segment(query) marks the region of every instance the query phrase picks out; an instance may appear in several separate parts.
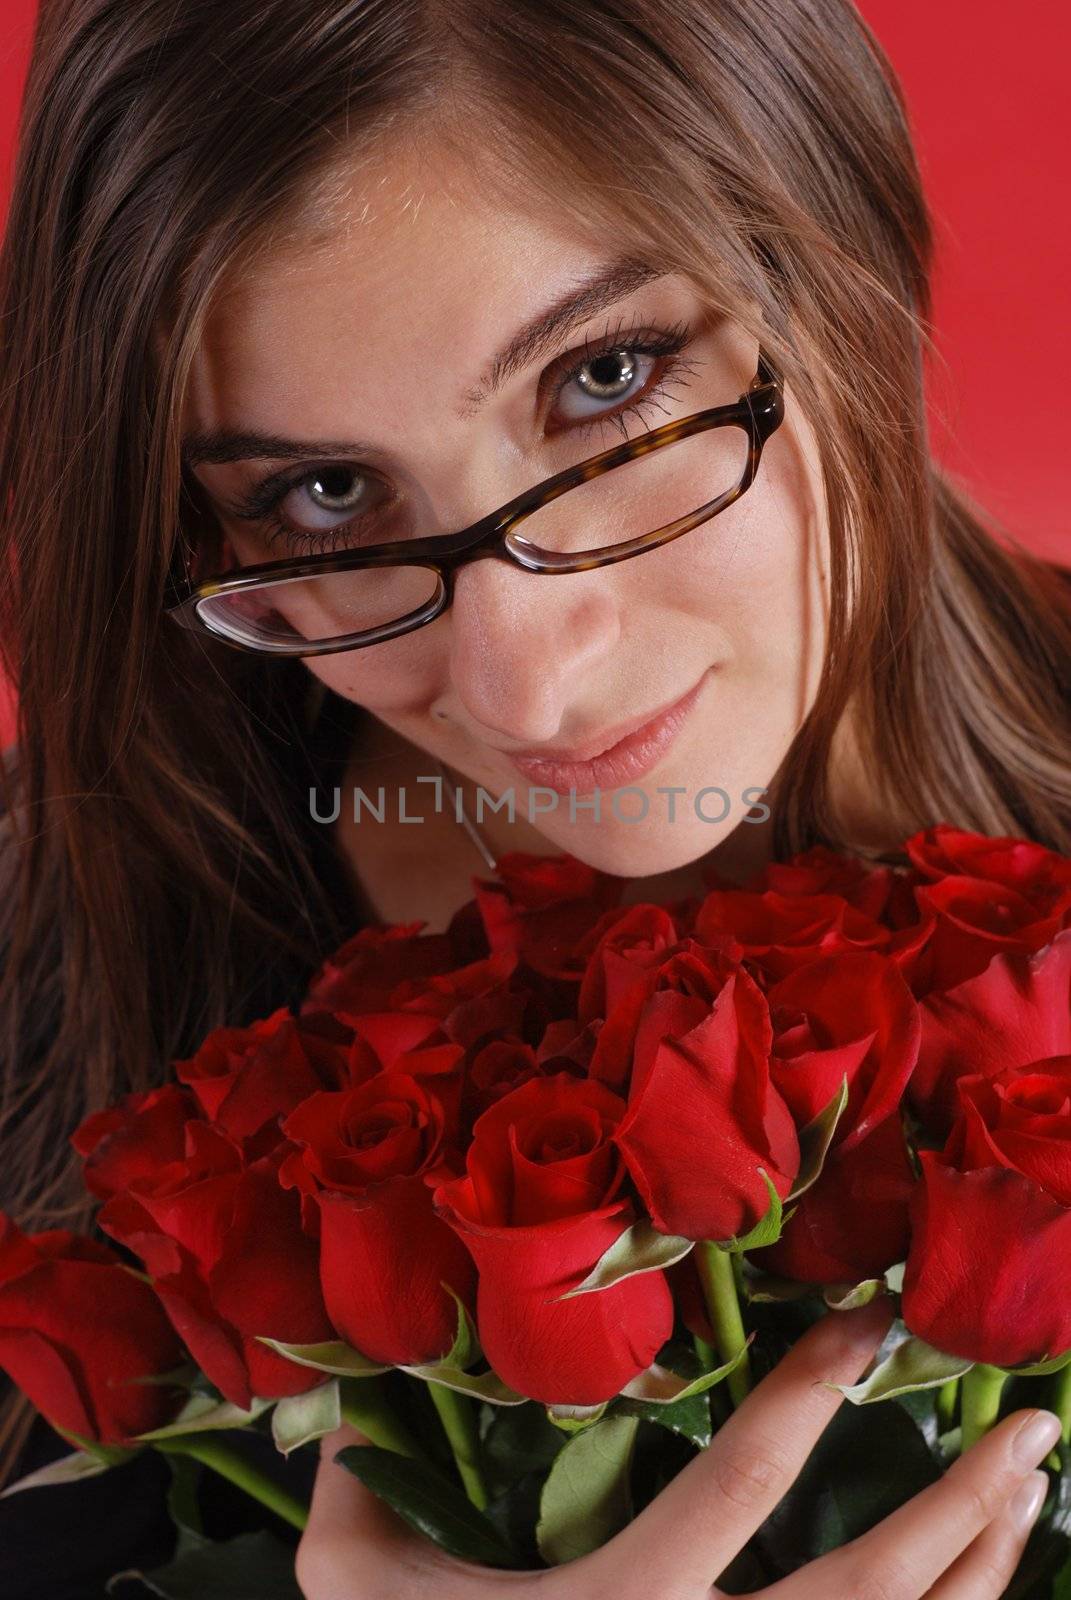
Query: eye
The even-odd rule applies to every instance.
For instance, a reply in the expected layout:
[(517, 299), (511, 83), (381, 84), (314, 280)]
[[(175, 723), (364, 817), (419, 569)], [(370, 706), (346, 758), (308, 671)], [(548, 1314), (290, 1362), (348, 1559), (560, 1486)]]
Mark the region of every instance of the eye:
[[(627, 436), (627, 420), (650, 407), (661, 408), (670, 380), (688, 385), (683, 374), (696, 366), (681, 355), (695, 335), (684, 322), (665, 327), (635, 322), (627, 326), (621, 323), (565, 354), (544, 371), (539, 392), (551, 395), (545, 418), (554, 422), (546, 430), (554, 441), (573, 435), (585, 438), (597, 429), (612, 428)], [(344, 547), (402, 539), (413, 534), (391, 488), (374, 472), (362, 466), (336, 462), (273, 475), (226, 508), (236, 518), (255, 524), (266, 546), (281, 544), (290, 552), (324, 553)]]
[(581, 421), (629, 398), (637, 385), (637, 375), (646, 375), (655, 364), (655, 358), (630, 348), (622, 348), (602, 353), (587, 360), (561, 386), (556, 397), (559, 407), (568, 398), (571, 403), (564, 406), (567, 421)]
[(354, 518), (363, 519), (383, 503), (387, 493), (367, 472), (355, 466), (337, 464), (314, 469), (295, 482), (275, 504), (285, 521), (312, 534), (329, 533), (333, 528)]
[(671, 374), (679, 381), (685, 370), (694, 369), (694, 363), (683, 359), (681, 354), (692, 341), (693, 333), (684, 323), (665, 328), (636, 326), (607, 331), (600, 339), (587, 341), (580, 351), (572, 351), (558, 363), (552, 387), (553, 409), (565, 419), (561, 427), (553, 431), (586, 434), (599, 425), (611, 425), (626, 435), (626, 417), (662, 401)]

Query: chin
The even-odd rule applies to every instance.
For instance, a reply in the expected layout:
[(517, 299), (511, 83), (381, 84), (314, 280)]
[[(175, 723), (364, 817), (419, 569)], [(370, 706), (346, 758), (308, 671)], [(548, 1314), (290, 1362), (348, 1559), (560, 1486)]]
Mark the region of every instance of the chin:
[(689, 865), (700, 859), (734, 831), (739, 820), (738, 816), (731, 816), (721, 823), (703, 823), (690, 819), (671, 822), (663, 818), (630, 824), (609, 818), (600, 823), (588, 819), (571, 825), (567, 819), (548, 822), (540, 829), (549, 844), (592, 867), (615, 876), (637, 878), (667, 873)]

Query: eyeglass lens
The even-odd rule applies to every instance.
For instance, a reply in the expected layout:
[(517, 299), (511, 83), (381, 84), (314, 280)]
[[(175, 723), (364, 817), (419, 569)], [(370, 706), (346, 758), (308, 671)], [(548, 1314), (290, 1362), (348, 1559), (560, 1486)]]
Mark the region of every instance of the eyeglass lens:
[[(746, 429), (733, 425), (704, 430), (660, 446), (568, 489), (524, 518), (511, 533), (510, 542), (516, 550), (553, 555), (597, 557), (691, 515), (736, 487), (746, 469), (749, 441)], [(292, 578), (203, 598), (198, 604), (199, 616), (212, 630), (239, 643), (267, 649), (292, 647), (297, 641), (315, 645), (384, 628), (434, 608), (441, 591), (441, 579), (432, 567), (402, 565)], [(391, 537), (380, 525), (375, 543)]]

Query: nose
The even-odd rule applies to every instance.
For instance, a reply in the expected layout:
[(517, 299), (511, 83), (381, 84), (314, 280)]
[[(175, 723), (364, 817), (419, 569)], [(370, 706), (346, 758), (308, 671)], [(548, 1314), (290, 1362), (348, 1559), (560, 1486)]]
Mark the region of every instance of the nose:
[(554, 740), (586, 677), (605, 664), (621, 632), (619, 596), (603, 570), (566, 574), (535, 574), (498, 559), (481, 559), (465, 565), (456, 574), (449, 613), (451, 683), (468, 713), (486, 731), (520, 749)]

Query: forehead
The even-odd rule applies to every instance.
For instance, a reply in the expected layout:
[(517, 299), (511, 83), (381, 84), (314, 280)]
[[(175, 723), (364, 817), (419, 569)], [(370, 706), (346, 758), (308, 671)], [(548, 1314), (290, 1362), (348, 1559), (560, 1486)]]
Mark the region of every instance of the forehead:
[(500, 333), (510, 331), (527, 309), (563, 291), (604, 259), (608, 250), (552, 218), (545, 204), (519, 207), (489, 163), (474, 164), (448, 147), (438, 150), (424, 145), (381, 149), (320, 180), (228, 276), (213, 303), (191, 376), (187, 413), (198, 425), (213, 425), (229, 412), (267, 427), (294, 396), (337, 417), (338, 400), (369, 372), (379, 381), (420, 382), (425, 401), (431, 393), (455, 405), (459, 388)]

